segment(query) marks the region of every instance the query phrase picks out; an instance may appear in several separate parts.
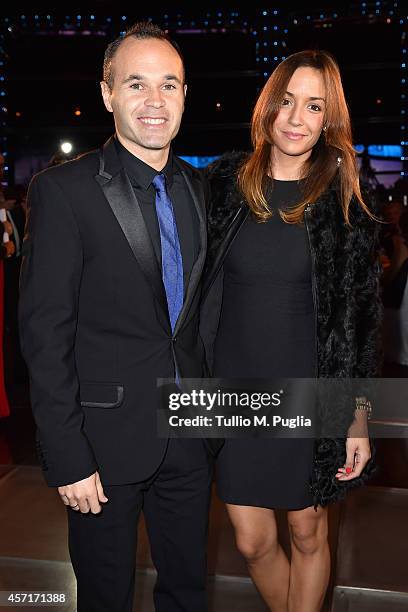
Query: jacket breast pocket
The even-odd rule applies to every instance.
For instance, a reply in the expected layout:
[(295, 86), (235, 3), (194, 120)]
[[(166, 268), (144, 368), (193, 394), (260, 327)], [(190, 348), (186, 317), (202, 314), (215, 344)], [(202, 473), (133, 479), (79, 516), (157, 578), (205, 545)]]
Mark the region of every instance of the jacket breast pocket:
[(123, 403), (124, 395), (124, 388), (122, 385), (115, 383), (91, 382), (82, 382), (80, 385), (80, 403), (82, 407), (92, 408), (111, 409), (118, 408)]

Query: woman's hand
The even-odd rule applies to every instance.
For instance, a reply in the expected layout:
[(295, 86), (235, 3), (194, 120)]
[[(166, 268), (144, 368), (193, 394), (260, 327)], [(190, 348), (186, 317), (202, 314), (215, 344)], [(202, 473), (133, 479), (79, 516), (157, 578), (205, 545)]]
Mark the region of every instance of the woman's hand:
[(339, 467), (336, 477), (339, 481), (348, 481), (360, 476), (366, 465), (371, 457), (371, 452), (368, 434), (367, 419), (367, 412), (360, 410), (355, 410), (355, 419), (349, 429), (346, 444), (346, 461), (344, 467)]
[(369, 438), (347, 438), (346, 447), (347, 454), (345, 466), (338, 469), (338, 472), (335, 477), (340, 481), (344, 481), (351, 480), (359, 476), (360, 476), (371, 456)]

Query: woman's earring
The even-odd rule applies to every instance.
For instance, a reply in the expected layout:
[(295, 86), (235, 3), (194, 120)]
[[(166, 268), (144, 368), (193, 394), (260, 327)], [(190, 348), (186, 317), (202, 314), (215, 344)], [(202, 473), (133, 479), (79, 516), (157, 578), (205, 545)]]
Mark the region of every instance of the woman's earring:
[(327, 126), (324, 126), (323, 129), (324, 132), (326, 132), (327, 128)]

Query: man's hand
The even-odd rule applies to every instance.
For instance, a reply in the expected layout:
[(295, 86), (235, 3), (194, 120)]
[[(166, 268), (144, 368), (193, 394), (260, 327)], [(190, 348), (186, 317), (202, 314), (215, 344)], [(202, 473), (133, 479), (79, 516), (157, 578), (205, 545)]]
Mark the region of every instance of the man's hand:
[(66, 506), (70, 506), (72, 510), (79, 511), (82, 513), (87, 513), (90, 511), (94, 514), (98, 513), (102, 510), (100, 503), (105, 503), (109, 499), (105, 496), (98, 472), (96, 472), (88, 477), (75, 483), (58, 487), (58, 492), (63, 502)]

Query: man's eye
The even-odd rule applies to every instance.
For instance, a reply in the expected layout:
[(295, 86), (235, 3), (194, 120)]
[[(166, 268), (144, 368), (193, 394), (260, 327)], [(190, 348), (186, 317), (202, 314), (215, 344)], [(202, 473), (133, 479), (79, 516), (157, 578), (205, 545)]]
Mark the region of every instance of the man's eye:
[(172, 84), (169, 83), (164, 85), (164, 89), (168, 90), (172, 90), (177, 88)]
[(140, 83), (134, 83), (129, 86), (133, 89), (138, 90), (142, 89), (142, 84)]

